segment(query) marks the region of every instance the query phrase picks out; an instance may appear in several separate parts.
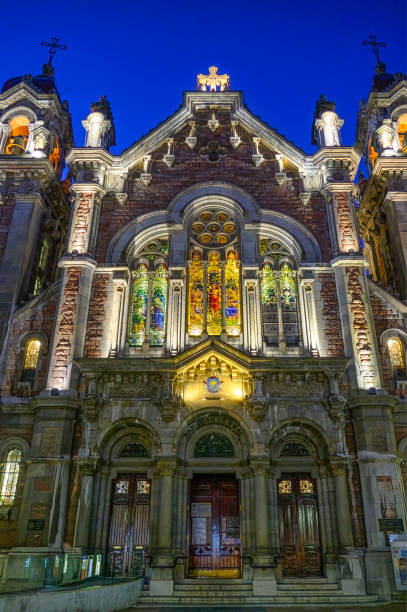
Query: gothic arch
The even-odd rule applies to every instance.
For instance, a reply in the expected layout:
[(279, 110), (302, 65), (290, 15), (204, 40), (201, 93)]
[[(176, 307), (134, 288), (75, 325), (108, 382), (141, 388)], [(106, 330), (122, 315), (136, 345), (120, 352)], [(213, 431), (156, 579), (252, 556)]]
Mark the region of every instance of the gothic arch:
[(236, 415), (231, 416), (227, 411), (220, 409), (202, 409), (187, 417), (175, 434), (172, 448), (176, 449), (178, 456), (184, 459), (188, 459), (193, 458), (195, 444), (199, 439), (203, 435), (210, 432), (217, 432), (227, 436), (231, 441), (234, 447), (235, 453), (235, 458), (243, 459), (246, 458), (254, 443), (252, 435), (242, 420)]

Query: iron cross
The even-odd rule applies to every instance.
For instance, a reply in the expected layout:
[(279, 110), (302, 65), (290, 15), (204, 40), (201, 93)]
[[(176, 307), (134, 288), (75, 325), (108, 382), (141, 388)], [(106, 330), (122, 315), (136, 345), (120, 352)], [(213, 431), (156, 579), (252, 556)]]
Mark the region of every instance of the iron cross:
[(57, 49), (65, 50), (67, 49), (67, 45), (62, 44), (58, 44), (59, 40), (58, 38), (52, 37), (51, 41), (50, 43), (46, 42), (41, 42), (41, 46), (48, 47), (50, 47), (49, 52), (49, 65), (51, 65), (53, 56), (55, 55)]
[(379, 64), (380, 62), (379, 51), (379, 47), (384, 47), (386, 46), (385, 42), (378, 42), (375, 35), (370, 35), (368, 40), (363, 40), (362, 43), (363, 45), (368, 46), (366, 45), (372, 46), (373, 53), (376, 55), (377, 61)]

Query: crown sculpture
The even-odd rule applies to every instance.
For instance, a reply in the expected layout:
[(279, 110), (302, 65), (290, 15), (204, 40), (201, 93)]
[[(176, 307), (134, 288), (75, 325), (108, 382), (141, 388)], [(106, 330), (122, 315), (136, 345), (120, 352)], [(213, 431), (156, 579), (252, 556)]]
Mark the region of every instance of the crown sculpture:
[(221, 75), (218, 74), (218, 67), (214, 66), (209, 66), (209, 75), (199, 74), (197, 76), (197, 89), (203, 91), (222, 91), (230, 89), (230, 79), (229, 75), (225, 74)]

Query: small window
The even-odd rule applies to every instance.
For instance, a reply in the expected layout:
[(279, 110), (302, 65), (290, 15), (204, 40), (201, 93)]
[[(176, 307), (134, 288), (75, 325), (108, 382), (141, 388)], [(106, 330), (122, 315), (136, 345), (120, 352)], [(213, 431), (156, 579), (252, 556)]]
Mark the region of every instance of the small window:
[(406, 375), (405, 358), (403, 346), (401, 340), (394, 337), (387, 340), (387, 346), (392, 372), (393, 376), (400, 378), (404, 378)]
[(22, 382), (28, 382), (34, 384), (36, 372), (38, 364), (41, 347), (41, 341), (37, 338), (32, 338), (27, 342), (26, 346), (23, 369), (21, 379)]
[(403, 114), (399, 117), (398, 122), (398, 133), (400, 142), (400, 146), (402, 150), (403, 153), (407, 153), (407, 114)]
[(22, 455), (19, 449), (13, 448), (8, 453), (5, 462), (1, 464), (0, 475), (0, 506), (11, 506), (14, 502)]
[(30, 121), (26, 116), (19, 116), (14, 117), (9, 121), (10, 131), (9, 139), (8, 140), (5, 151), (7, 155), (20, 155), (25, 153), (29, 134), (29, 128), (28, 128)]

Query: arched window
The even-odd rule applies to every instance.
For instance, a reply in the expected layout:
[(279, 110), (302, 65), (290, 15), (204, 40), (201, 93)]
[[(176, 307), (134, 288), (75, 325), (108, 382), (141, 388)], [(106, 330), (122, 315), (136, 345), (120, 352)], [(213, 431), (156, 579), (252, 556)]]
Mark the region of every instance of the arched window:
[(41, 341), (37, 338), (32, 338), (27, 341), (25, 350), (24, 363), (22, 372), (21, 377), (21, 381), (31, 383), (32, 387), (36, 379), (35, 378), (40, 354), (41, 346)]
[(190, 336), (200, 336), (206, 331), (208, 335), (219, 336), (224, 330), (228, 336), (239, 336), (241, 332), (240, 268), (236, 223), (233, 215), (217, 209), (205, 209), (194, 217), (192, 223), (188, 284), (188, 303), (187, 328)]
[(405, 114), (400, 115), (398, 119), (398, 131), (400, 143), (400, 149), (401, 147), (403, 153), (407, 153), (407, 113), (403, 113)]
[(38, 295), (43, 287), (45, 283), (46, 278), (47, 266), (49, 260), (50, 248), (50, 243), (49, 238), (45, 237), (42, 243), (39, 255), (37, 270), (35, 277), (34, 287), (33, 294)]
[(396, 337), (392, 337), (387, 340), (387, 348), (391, 367), (393, 376), (400, 378), (406, 377), (406, 368), (405, 359), (404, 348), (400, 339)]
[(296, 347), (299, 343), (299, 328), (296, 281), (290, 255), (280, 243), (266, 238), (259, 238), (259, 252), (262, 259), (260, 273), (260, 287), (263, 324), (263, 335), (267, 347), (287, 346)]
[(25, 153), (29, 134), (29, 128), (30, 120), (25, 116), (19, 115), (14, 117), (9, 121), (10, 133), (8, 141), (6, 145), (5, 151), (7, 155), (20, 155)]
[(137, 256), (132, 286), (131, 295), (129, 330), (129, 346), (140, 347), (145, 343), (158, 347), (164, 344), (165, 336), (168, 287), (168, 271), (167, 267), (168, 245), (168, 239), (157, 239), (147, 244)]
[(5, 461), (1, 464), (0, 475), (0, 505), (5, 506), (11, 506), (13, 503), (15, 498), (16, 490), (22, 455), (21, 451), (15, 447), (8, 452)]

